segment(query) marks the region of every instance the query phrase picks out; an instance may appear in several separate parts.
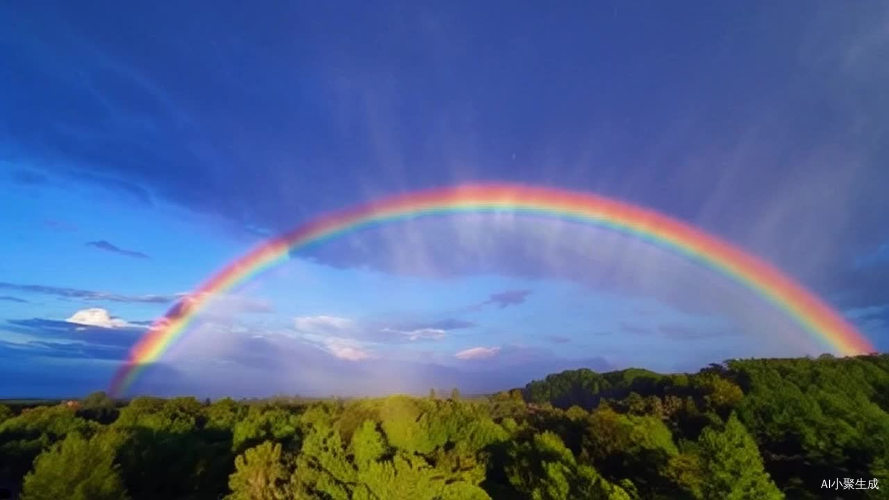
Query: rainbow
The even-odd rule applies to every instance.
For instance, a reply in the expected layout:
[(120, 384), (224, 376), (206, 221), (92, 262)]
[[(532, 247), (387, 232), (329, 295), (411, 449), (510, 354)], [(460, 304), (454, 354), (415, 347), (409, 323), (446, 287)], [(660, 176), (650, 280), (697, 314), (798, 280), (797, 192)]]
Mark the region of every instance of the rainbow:
[(467, 185), (415, 192), (384, 199), (320, 217), (284, 234), (266, 241), (223, 268), (157, 320), (132, 348), (127, 359), (114, 376), (110, 392), (116, 395), (126, 390), (145, 367), (159, 359), (186, 331), (190, 323), (214, 298), (272, 266), (287, 259), (292, 252), (366, 227), (402, 220), (441, 214), (507, 212), (521, 214), (531, 214), (587, 223), (643, 238), (723, 274), (744, 285), (791, 317), (820, 344), (841, 355), (854, 355), (875, 351), (870, 342), (826, 303), (771, 265), (717, 238), (678, 220), (652, 210), (596, 195), (556, 189), (504, 184)]

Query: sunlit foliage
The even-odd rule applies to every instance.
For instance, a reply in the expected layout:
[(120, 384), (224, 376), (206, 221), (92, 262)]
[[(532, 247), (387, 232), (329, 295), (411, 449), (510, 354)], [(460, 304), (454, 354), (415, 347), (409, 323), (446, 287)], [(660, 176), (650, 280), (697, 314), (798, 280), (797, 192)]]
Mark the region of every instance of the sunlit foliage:
[[(140, 398), (120, 403), (99, 392), (80, 401), (40, 406), (0, 406), (0, 485), (20, 486), (26, 499), (56, 498), (309, 499), (533, 499), (670, 499), (819, 498), (821, 481), (826, 478), (876, 479), (883, 486), (889, 479), (889, 355), (848, 358), (737, 360), (710, 366), (697, 373), (666, 375), (635, 369), (600, 374), (587, 370), (566, 371), (484, 399), (467, 400), (454, 391), (446, 398), (431, 391), (429, 397), (394, 396), (374, 399), (310, 401), (288, 398), (253, 401)], [(880, 498), (885, 489), (860, 492), (862, 497)]]

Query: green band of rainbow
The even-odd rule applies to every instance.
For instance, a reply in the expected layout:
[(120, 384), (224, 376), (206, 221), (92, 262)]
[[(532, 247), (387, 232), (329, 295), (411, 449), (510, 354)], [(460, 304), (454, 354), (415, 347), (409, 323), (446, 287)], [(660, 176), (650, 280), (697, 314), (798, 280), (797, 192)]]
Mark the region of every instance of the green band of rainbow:
[(790, 316), (821, 345), (840, 355), (855, 355), (874, 351), (872, 344), (827, 304), (772, 266), (727, 243), (687, 224), (652, 210), (599, 196), (562, 190), (518, 185), (469, 185), (417, 192), (385, 199), (319, 218), (285, 234), (262, 243), (242, 257), (227, 265), (153, 324), (148, 331), (132, 348), (128, 358), (113, 378), (110, 393), (119, 395), (128, 388), (147, 365), (158, 360), (185, 331), (191, 322), (216, 296), (288, 257), (290, 253), (313, 243), (318, 243), (364, 227), (400, 220), (439, 214), (501, 212), (526, 213), (582, 222), (619, 231), (645, 239), (722, 273), (749, 288)]

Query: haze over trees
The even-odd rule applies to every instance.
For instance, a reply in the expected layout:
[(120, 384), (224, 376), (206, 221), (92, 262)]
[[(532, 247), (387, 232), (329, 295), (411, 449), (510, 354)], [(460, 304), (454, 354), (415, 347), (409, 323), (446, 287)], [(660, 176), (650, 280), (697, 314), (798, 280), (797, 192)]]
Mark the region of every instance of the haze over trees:
[(889, 354), (848, 358), (734, 360), (690, 374), (663, 375), (637, 368), (600, 374), (589, 370), (566, 371), (486, 398), (462, 399), (458, 392), (421, 398), (397, 395), (384, 398), (309, 402), (295, 398), (253, 401), (140, 398), (118, 404), (102, 393), (91, 394), (76, 405), (0, 406), (0, 487), (19, 490), (25, 499), (216, 499), (266, 499), (311, 498), (334, 499), (643, 499), (654, 498), (725, 499), (819, 498), (850, 494), (822, 488), (822, 481), (850, 478), (878, 487), (853, 492), (857, 498), (888, 498), (889, 482)]

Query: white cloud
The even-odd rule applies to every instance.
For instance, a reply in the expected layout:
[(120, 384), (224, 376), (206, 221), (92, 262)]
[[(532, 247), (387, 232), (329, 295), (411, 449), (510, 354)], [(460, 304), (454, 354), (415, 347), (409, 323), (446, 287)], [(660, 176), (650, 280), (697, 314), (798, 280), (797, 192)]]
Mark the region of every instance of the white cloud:
[(340, 317), (323, 315), (305, 316), (294, 318), (294, 326), (299, 332), (313, 334), (322, 334), (346, 330), (352, 328), (354, 324), (352, 320)]
[(329, 338), (324, 340), (324, 344), (327, 351), (334, 356), (340, 359), (351, 361), (358, 361), (373, 358), (372, 354), (364, 349), (358, 344), (350, 339), (338, 338)]
[(498, 354), (500, 350), (500, 347), (483, 347), (479, 346), (461, 351), (455, 354), (455, 357), (462, 360), (486, 359), (492, 357)]
[(390, 333), (400, 335), (406, 337), (411, 341), (422, 340), (442, 340), (446, 335), (446, 330), (438, 328), (421, 328), (409, 330), (399, 330), (388, 328), (381, 330), (386, 333)]
[(300, 338), (305, 342), (329, 353), (337, 358), (349, 361), (357, 361), (374, 358), (373, 354), (367, 349), (365, 344), (353, 338), (358, 330), (358, 326), (353, 320), (341, 317), (325, 315), (317, 315), (313, 316), (302, 316), (294, 318), (294, 327)]
[(70, 317), (65, 320), (67, 322), (81, 325), (108, 328), (115, 328), (131, 326), (129, 323), (122, 319), (111, 317), (107, 310), (100, 308), (88, 308), (76, 312)]

